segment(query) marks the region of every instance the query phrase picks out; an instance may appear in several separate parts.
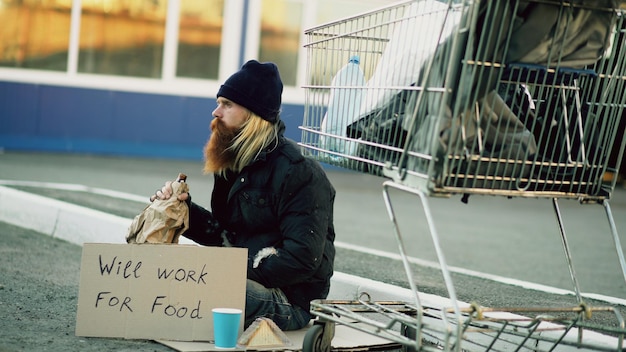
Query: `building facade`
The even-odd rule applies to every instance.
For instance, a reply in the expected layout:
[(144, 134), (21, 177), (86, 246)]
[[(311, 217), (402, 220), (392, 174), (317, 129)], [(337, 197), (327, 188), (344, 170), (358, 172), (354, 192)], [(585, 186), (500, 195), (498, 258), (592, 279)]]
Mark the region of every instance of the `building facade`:
[(46, 0), (0, 0), (0, 105), (0, 149), (109, 154), (109, 155), (202, 159), (202, 147), (208, 138), (211, 115), (219, 85), (249, 59), (275, 62), (279, 67), (285, 86), (281, 116), (288, 126), (286, 136), (296, 140), (300, 138), (299, 125), (302, 121), (304, 92), (300, 87), (307, 83), (306, 54), (303, 48), (304, 30), (315, 25), (354, 15), (389, 4), (388, 0)]

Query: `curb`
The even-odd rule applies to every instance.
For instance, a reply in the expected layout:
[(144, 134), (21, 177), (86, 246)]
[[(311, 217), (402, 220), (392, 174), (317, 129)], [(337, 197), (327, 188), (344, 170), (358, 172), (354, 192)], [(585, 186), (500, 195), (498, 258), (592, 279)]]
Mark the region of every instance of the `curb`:
[[(85, 243), (126, 243), (124, 235), (133, 220), (74, 204), (6, 187), (0, 185), (0, 221), (32, 230), (82, 246)], [(357, 298), (362, 292), (366, 292), (378, 300), (394, 300), (413, 301), (414, 297), (408, 289), (403, 288), (343, 273), (335, 272), (331, 292), (333, 299), (343, 299), (352, 300)], [(420, 298), (424, 295), (424, 299), (434, 305), (450, 305), (449, 300), (438, 296), (424, 294), (420, 294)], [(195, 244), (190, 240), (181, 237), (180, 244)]]

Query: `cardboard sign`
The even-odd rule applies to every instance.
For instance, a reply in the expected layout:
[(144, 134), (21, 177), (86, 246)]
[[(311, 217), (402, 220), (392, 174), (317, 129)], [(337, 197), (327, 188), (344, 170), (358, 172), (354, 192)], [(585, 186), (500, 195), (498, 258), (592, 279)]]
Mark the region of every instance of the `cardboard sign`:
[[(133, 339), (163, 339), (185, 341), (213, 341), (213, 323), (211, 313), (212, 308), (223, 307), (245, 309), (245, 301), (247, 249), (237, 248), (203, 247), (193, 245), (109, 244), (83, 244), (76, 329), (76, 336), (119, 337)], [(242, 317), (240, 330), (244, 330)]]

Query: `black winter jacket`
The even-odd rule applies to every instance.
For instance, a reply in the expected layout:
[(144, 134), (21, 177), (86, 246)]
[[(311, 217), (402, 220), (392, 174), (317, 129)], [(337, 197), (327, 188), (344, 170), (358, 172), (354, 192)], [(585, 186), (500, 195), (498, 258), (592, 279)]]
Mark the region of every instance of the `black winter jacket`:
[[(260, 155), (252, 164), (246, 167), (237, 175), (233, 174), (225, 178), (216, 175), (211, 201), (212, 213), (191, 201), (189, 227), (184, 236), (200, 244), (212, 246), (231, 246), (248, 248), (248, 268), (247, 277), (269, 288), (281, 288), (291, 303), (309, 311), (311, 300), (326, 298), (329, 291), (335, 253), (334, 242), (333, 210), (335, 191), (318, 162), (302, 155), (297, 144), (281, 136), (277, 147)], [(260, 250), (268, 247), (276, 249), (276, 254), (265, 258), (255, 267), (255, 258)]]

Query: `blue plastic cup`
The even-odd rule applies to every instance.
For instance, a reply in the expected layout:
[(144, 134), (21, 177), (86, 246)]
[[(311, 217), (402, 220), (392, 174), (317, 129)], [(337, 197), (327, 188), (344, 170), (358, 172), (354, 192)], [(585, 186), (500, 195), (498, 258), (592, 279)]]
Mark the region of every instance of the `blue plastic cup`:
[(213, 318), (213, 324), (215, 348), (232, 349), (236, 347), (237, 343), (240, 321), (242, 313), (242, 310), (233, 308), (212, 308)]

